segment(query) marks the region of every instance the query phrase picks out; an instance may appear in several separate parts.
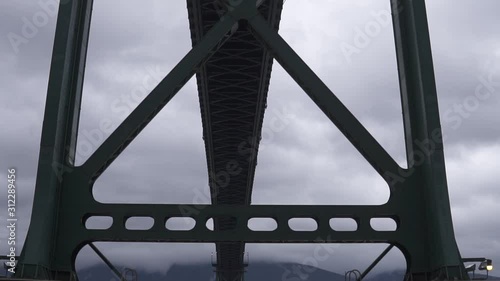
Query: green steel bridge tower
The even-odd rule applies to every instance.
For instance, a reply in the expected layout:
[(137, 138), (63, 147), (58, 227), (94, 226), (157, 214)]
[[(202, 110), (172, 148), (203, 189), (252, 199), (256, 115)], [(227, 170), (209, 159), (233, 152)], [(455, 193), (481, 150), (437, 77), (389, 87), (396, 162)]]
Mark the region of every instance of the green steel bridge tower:
[[(468, 280), (454, 236), (447, 184), (436, 89), (425, 5), (425, 0), (395, 0), (391, 2), (401, 96), (408, 168), (402, 168), (395, 161), (277, 32), (284, 0), (186, 0), (193, 47), (158, 85), (81, 166), (74, 166), (80, 106), (93, 0), (66, 0), (60, 2), (44, 118), (35, 194), (31, 223), (16, 272), (16, 278), (47, 280), (77, 280), (74, 263), (80, 248), (98, 241), (143, 242), (195, 242), (216, 244), (216, 276), (219, 281), (244, 280), (244, 243), (387, 243), (403, 252), (407, 265), (406, 280)], [(273, 59), (279, 63), (390, 186), (390, 198), (386, 204), (374, 206), (328, 205), (251, 205), (251, 196), (257, 157)], [(97, 202), (92, 195), (92, 185), (113, 161), (155, 116), (195, 74), (197, 79), (212, 204), (107, 204)], [(197, 224), (186, 232), (165, 229), (165, 220), (173, 217), (192, 217)], [(247, 221), (252, 218), (273, 218), (277, 223), (277, 230), (264, 232), (249, 230)], [(319, 227), (314, 231), (293, 231), (287, 223), (291, 218), (313, 218)], [(125, 227), (126, 220), (132, 217), (149, 217), (155, 221), (150, 230), (130, 230)], [(352, 218), (358, 224), (355, 231), (335, 231), (328, 225), (331, 218)], [(95, 216), (105, 216), (113, 218), (111, 228), (104, 230), (86, 229), (85, 220)], [(397, 223), (395, 231), (375, 231), (370, 224), (372, 218), (389, 218)], [(215, 175), (222, 171), (229, 171), (237, 166), (243, 171), (232, 177), (229, 186), (218, 183)], [(433, 142), (432, 153), (422, 153), (417, 145), (419, 141)], [(253, 140), (249, 153), (242, 154), (238, 145), (249, 139)], [(214, 219), (214, 231), (206, 228), (207, 219)]]

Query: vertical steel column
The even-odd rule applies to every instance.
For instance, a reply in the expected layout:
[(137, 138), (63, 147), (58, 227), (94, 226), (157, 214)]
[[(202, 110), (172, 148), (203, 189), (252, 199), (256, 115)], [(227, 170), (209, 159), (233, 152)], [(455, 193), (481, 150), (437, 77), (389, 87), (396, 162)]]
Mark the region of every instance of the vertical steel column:
[(76, 145), (82, 88), (86, 54), (90, 24), (90, 20), (93, 0), (64, 0), (60, 2), (50, 73), (41, 141), (35, 193), (30, 226), (26, 240), (21, 255), (16, 275), (29, 278), (58, 278), (62, 280), (71, 278), (71, 268), (61, 273), (53, 270), (54, 249), (56, 244), (56, 232), (58, 220), (59, 204), (64, 173), (72, 167)]
[(447, 279), (468, 279), (465, 274), (454, 235), (446, 177), (441, 129), (430, 41), (425, 4), (425, 0), (391, 0), (393, 20), (399, 74), (407, 153), (409, 164), (409, 171), (415, 174), (419, 180), (417, 188), (422, 195), (422, 206), (421, 211), (424, 218), (425, 245), (418, 245), (425, 248), (427, 267), (426, 272), (410, 272), (412, 280)]

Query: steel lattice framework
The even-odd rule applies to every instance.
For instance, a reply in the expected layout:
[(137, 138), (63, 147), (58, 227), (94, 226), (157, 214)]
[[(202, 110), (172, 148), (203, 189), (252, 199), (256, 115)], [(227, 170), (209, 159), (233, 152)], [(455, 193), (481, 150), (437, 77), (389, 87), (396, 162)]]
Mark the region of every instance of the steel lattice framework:
[[(201, 68), (197, 73), (197, 77), (204, 134), (203, 134), (206, 146), (209, 181), (212, 197), (212, 205), (250, 205), (257, 155), (272, 64), (272, 58), (268, 52), (243, 24), (233, 30), (231, 35), (218, 50)], [(212, 0), (196, 1), (188, 0), (188, 11), (193, 45), (197, 44), (203, 37), (220, 19), (226, 10), (223, 4)], [(217, 272), (229, 280), (237, 280), (244, 270), (244, 242), (236, 243), (220, 243), (216, 244), (217, 258)], [(283, 1), (266, 1), (259, 6), (259, 12), (277, 30)], [(222, 232), (233, 229), (236, 222), (236, 218), (220, 217), (214, 220), (214, 228)], [(235, 171), (228, 174), (228, 168)]]
[[(277, 33), (283, 0), (229, 0), (225, 1), (187, 0), (193, 48), (105, 141), (83, 165), (76, 167), (72, 161), (76, 147), (79, 113), (93, 0), (67, 0), (60, 3), (43, 127), (39, 163), (31, 223), (16, 274), (22, 278), (71, 280), (76, 278), (74, 264), (77, 253), (84, 246), (96, 241), (149, 242), (194, 242), (217, 243), (217, 280), (242, 280), (244, 244), (250, 243), (389, 243), (399, 248), (407, 259), (407, 278), (413, 280), (428, 280), (467, 279), (454, 236), (446, 179), (439, 115), (424, 0), (391, 1), (399, 73), (407, 153), (410, 162), (407, 169), (401, 168), (332, 92)], [(273, 56), (385, 180), (390, 188), (390, 199), (386, 204), (374, 206), (249, 205)], [(212, 201), (211, 205), (181, 204), (109, 204), (97, 202), (92, 195), (93, 183), (115, 159), (196, 72), (197, 76)], [(165, 229), (165, 221), (172, 217), (192, 217), (196, 223), (194, 229), (183, 231)], [(269, 232), (253, 231), (248, 228), (248, 220), (257, 217), (274, 218), (278, 229)], [(298, 217), (314, 219), (319, 227), (314, 231), (293, 231), (288, 224), (289, 219)], [(130, 230), (125, 227), (126, 219), (137, 216), (154, 218), (154, 224), (150, 230)], [(114, 218), (111, 227), (105, 230), (86, 229), (85, 222), (91, 216), (108, 216)], [(354, 231), (334, 231), (329, 224), (330, 218), (353, 218), (359, 227)], [(390, 218), (397, 222), (396, 231), (375, 231), (370, 224), (371, 218)], [(432, 140), (434, 146), (431, 153), (422, 154), (416, 143)], [(221, 183), (218, 178), (219, 172), (234, 172), (229, 183)], [(214, 230), (209, 230), (205, 224), (209, 218), (214, 218)], [(241, 152), (241, 143), (249, 144), (247, 154)], [(414, 155), (420, 155), (419, 165), (415, 165)]]

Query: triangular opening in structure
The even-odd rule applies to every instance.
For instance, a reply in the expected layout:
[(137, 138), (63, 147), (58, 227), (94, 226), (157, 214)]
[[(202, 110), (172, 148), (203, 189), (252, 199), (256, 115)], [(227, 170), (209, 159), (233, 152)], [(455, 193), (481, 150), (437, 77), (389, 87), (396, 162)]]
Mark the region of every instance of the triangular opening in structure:
[(95, 182), (93, 188), (93, 195), (96, 200), (107, 203), (206, 203), (210, 203), (204, 144), (202, 138), (202, 128), (197, 89), (193, 77), (150, 123), (143, 130), (114, 161)]
[(328, 205), (363, 204), (370, 205), (382, 204), (388, 201), (390, 191), (387, 183), (364, 158), (279, 64), (275, 63), (273, 67), (273, 71), (263, 125), (260, 147), (253, 191), (252, 204), (324, 204)]
[(90, 156), (130, 113), (156, 86), (184, 56), (191, 48), (191, 42), (188, 30), (188, 15), (184, 4), (178, 1), (168, 2), (158, 0), (145, 2), (113, 0), (107, 1), (95, 1), (93, 9), (82, 98), (80, 121), (75, 159), (75, 165), (80, 165), (87, 160)]
[(311, 1), (305, 5), (300, 1), (285, 1), (282, 14), (279, 33), (294, 50), (349, 109), (363, 125), (396, 161), (402, 167), (407, 167), (399, 83), (391, 12), (396, 13), (390, 6), (390, 1), (384, 0), (328, 1)]

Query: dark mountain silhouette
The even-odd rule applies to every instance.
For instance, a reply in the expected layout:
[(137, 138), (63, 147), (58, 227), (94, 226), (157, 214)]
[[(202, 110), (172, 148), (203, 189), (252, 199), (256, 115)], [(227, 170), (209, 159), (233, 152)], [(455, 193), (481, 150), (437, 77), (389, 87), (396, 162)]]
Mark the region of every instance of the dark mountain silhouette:
[[(344, 273), (340, 274), (309, 266), (293, 263), (268, 263), (261, 262), (257, 263), (252, 263), (247, 269), (245, 277), (245, 281), (265, 281), (269, 280), (288, 281), (344, 281)], [(173, 264), (165, 274), (158, 272), (151, 273), (143, 270), (137, 269), (137, 281), (161, 281), (165, 280), (182, 281), (215, 281), (214, 270), (210, 264)], [(100, 264), (77, 271), (78, 275), (80, 281), (118, 281), (118, 279), (106, 265)], [(369, 281), (403, 281), (404, 270), (396, 270), (367, 275), (364, 280)], [(491, 276), (487, 280), (500, 280), (500, 278)], [(476, 274), (476, 278), (484, 277), (484, 275)], [(116, 266), (121, 271), (123, 271), (123, 267)]]
[[(344, 275), (342, 275), (314, 267), (291, 263), (255, 263), (247, 268), (245, 279), (247, 281), (275, 280), (288, 281), (320, 281), (324, 280), (335, 281), (344, 281)], [(167, 274), (155, 273), (151, 273), (141, 270), (137, 270), (138, 281), (158, 281), (162, 280), (191, 281), (197, 280), (204, 281), (214, 281), (214, 270), (210, 264), (176, 264), (168, 269)], [(117, 281), (118, 279), (106, 265), (96, 265), (79, 271), (78, 276), (80, 281)], [(122, 267), (116, 266), (120, 271), (124, 271)]]

